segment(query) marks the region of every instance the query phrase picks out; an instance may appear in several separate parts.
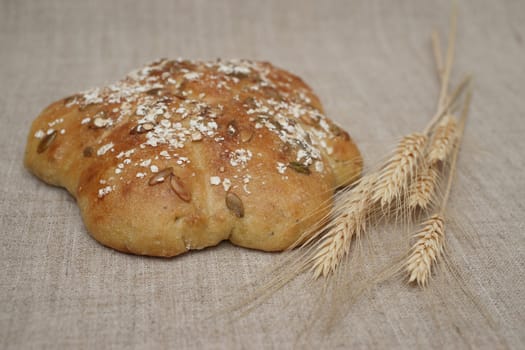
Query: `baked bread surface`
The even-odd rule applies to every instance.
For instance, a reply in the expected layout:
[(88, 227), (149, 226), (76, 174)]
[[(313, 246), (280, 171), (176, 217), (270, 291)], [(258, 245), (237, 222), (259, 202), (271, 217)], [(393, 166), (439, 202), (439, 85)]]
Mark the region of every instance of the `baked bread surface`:
[(359, 176), (362, 162), (359, 152), (349, 135), (325, 116), (318, 98), (301, 79), (268, 63), (241, 60), (204, 62), (162, 59), (130, 74), (121, 81), (62, 99), (48, 106), (32, 124), (26, 145), (25, 166), (38, 177), (50, 184), (64, 187), (76, 198), (87, 229), (98, 242), (121, 251), (137, 254), (168, 257), (214, 245), (226, 239), (239, 246), (269, 251), (279, 251), (288, 247), (330, 210), (335, 188), (348, 184)]

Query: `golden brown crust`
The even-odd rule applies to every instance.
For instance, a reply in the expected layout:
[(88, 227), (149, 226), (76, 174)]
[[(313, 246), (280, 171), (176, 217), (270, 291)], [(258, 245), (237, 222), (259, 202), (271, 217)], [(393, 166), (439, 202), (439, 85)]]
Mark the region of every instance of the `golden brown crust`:
[(330, 209), (334, 189), (355, 179), (361, 172), (361, 156), (349, 135), (324, 116), (319, 100), (301, 79), (268, 63), (247, 61), (203, 62), (160, 60), (105, 88), (90, 90), (53, 103), (33, 122), (26, 147), (25, 164), (35, 174), (48, 183), (66, 188), (77, 200), (85, 223), (92, 236), (103, 244), (121, 251), (154, 256), (174, 256), (191, 249), (201, 249), (227, 239), (240, 246), (270, 251), (284, 250)]

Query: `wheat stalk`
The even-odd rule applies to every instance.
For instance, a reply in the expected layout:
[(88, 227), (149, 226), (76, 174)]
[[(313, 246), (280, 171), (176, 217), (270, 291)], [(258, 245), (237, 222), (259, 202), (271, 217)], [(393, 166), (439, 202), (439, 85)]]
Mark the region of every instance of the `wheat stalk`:
[(423, 224), (424, 226), (421, 230), (415, 233), (413, 237), (417, 239), (412, 248), (406, 263), (406, 270), (409, 276), (409, 282), (416, 282), (421, 286), (426, 286), (432, 271), (432, 265), (438, 263), (442, 255), (445, 242), (445, 228), (443, 214), (450, 195), (453, 179), (456, 169), (458, 155), (460, 146), (460, 142), (464, 132), (464, 128), (470, 105), (471, 96), (471, 92), (469, 91), (465, 100), (462, 113), (460, 126), (453, 137), (457, 141), (453, 143), (452, 157), (446, 189), (437, 213), (433, 215)]
[[(448, 96), (448, 83), (450, 76), (451, 64), (453, 59), (456, 24), (456, 15), (454, 11), (452, 19), (449, 37), (449, 46), (447, 52), (447, 65), (443, 70), (439, 42), (439, 36), (434, 34), (433, 39), (434, 53), (439, 77), (441, 84), (441, 93), (437, 108), (445, 113), (441, 120), (434, 118), (439, 123), (435, 126), (433, 137), (430, 143), (426, 159), (428, 166), (420, 177), (413, 184), (409, 199), (409, 205), (413, 209), (418, 206), (424, 209), (430, 204), (434, 195), (436, 184), (439, 180), (439, 174), (435, 168), (439, 163), (443, 163), (453, 154), (445, 193), (442, 199), (438, 213), (431, 216), (424, 222), (421, 230), (416, 232), (413, 236), (416, 240), (405, 264), (409, 282), (414, 282), (423, 287), (427, 285), (432, 271), (432, 266), (438, 263), (444, 251), (445, 237), (445, 226), (443, 213), (450, 194), (453, 177), (455, 172), (460, 140), (462, 136), (470, 104), (471, 94), (470, 89), (463, 106), (461, 125), (458, 130), (456, 118), (448, 112), (461, 90), (470, 83), (470, 76), (463, 80), (452, 96)], [(431, 124), (428, 131), (434, 126)]]
[[(437, 167), (437, 163), (443, 163), (449, 156), (455, 143), (455, 136), (457, 132), (457, 125), (456, 118), (449, 112), (463, 90), (470, 82), (470, 77), (466, 76), (450, 96), (448, 94), (448, 84), (450, 77), (452, 67), (455, 44), (456, 18), (455, 11), (452, 16), (451, 26), (449, 36), (449, 44), (447, 50), (446, 65), (443, 64), (443, 58), (441, 52), (439, 33), (435, 32), (432, 35), (432, 43), (438, 78), (441, 84), (441, 90), (436, 114), (425, 130), (425, 133), (429, 133), (434, 129), (433, 136), (425, 156), (425, 160), (422, 164), (419, 170), (416, 178), (410, 185), (407, 204), (409, 209), (413, 210), (417, 208), (426, 209), (430, 206), (435, 198), (435, 191), (441, 175)], [(435, 127), (434, 123), (439, 123)]]
[(385, 164), (380, 171), (377, 183), (374, 189), (372, 197), (373, 202), (379, 202), (383, 208), (391, 203), (395, 199), (400, 199), (405, 192), (410, 182), (415, 176), (419, 162), (420, 162), (428, 139), (426, 135), (419, 133), (414, 133), (404, 137), (399, 143), (394, 154)]

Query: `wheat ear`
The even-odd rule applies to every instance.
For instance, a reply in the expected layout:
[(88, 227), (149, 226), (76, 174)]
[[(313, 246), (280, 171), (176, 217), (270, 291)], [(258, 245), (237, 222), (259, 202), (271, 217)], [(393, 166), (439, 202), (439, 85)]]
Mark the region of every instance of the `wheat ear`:
[(322, 276), (326, 277), (327, 276), (334, 272), (345, 255), (348, 254), (352, 239), (356, 232), (357, 226), (355, 221), (352, 215), (347, 214), (339, 217), (337, 221), (323, 238), (320, 243), (312, 260), (312, 265), (311, 269), (313, 273), (313, 278), (317, 279)]
[(432, 204), (435, 197), (435, 192), (437, 184), (440, 180), (440, 169), (438, 165), (442, 164), (448, 160), (453, 150), (457, 136), (457, 122), (455, 117), (447, 113), (435, 128), (434, 133), (426, 154), (425, 160), (419, 170), (416, 179), (410, 185), (408, 193), (408, 205), (410, 210), (414, 210), (418, 207), (422, 209), (426, 209)]
[(455, 117), (449, 114), (447, 114), (439, 123), (436, 127), (430, 146), (427, 159), (430, 164), (434, 164), (440, 162), (444, 162), (448, 158), (451, 153), (455, 143), (457, 134), (457, 121)]
[(420, 133), (414, 133), (404, 137), (398, 145), (394, 154), (385, 164), (380, 171), (376, 185), (373, 192), (372, 198), (373, 202), (379, 202), (383, 208), (391, 203), (396, 199), (402, 198), (411, 180), (415, 178), (416, 172), (426, 146), (427, 136)]
[(408, 201), (408, 206), (411, 211), (417, 208), (426, 209), (434, 202), (437, 183), (439, 179), (439, 174), (435, 166), (426, 164), (418, 173), (416, 179), (410, 185)]
[(433, 265), (440, 259), (443, 252), (444, 240), (444, 220), (442, 216), (438, 215), (433, 215), (424, 223), (422, 229), (413, 236), (418, 239), (417, 240), (413, 247), (407, 262), (407, 270), (409, 274), (409, 282), (414, 282), (415, 280), (419, 286), (427, 286)]
[(342, 194), (342, 198), (334, 211), (336, 214), (327, 228), (326, 233), (319, 242), (314, 255), (311, 261), (311, 268), (315, 280), (321, 276), (326, 277), (335, 271), (339, 264), (348, 253), (354, 236), (358, 237), (365, 231), (367, 219), (371, 205), (370, 200), (371, 191), (374, 186), (376, 179), (374, 175), (367, 175), (361, 179), (355, 187), (348, 191)]
[(458, 153), (470, 104), (471, 96), (470, 90), (467, 94), (461, 118), (461, 124), (457, 132), (456, 142), (453, 148), (451, 164), (447, 182), (446, 190), (437, 213), (431, 216), (427, 221), (423, 223), (423, 228), (414, 234), (416, 241), (412, 247), (408, 258), (406, 262), (406, 268), (409, 278), (409, 282), (414, 282), (423, 287), (427, 285), (432, 271), (432, 266), (438, 263), (443, 254), (445, 242), (445, 232), (444, 211), (449, 198), (453, 180), (456, 169)]

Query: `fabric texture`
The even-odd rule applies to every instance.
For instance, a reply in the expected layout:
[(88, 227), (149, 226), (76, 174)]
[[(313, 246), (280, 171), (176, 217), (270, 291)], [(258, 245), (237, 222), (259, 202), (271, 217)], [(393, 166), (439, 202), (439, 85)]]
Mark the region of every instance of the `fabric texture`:
[[(449, 2), (421, 1), (144, 1), (115, 1), (1, 0), (0, 5), (0, 223), (0, 347), (6, 349), (158, 349), (322, 348), (488, 348), (525, 348), (525, 210), (524, 103), (522, 86), (525, 82), (525, 1), (460, 1), (456, 74), (471, 73), (474, 77), (474, 98), (450, 205), (464, 230), (450, 230), (447, 250), (461, 278), (440, 289), (438, 280), (424, 292), (396, 278), (362, 295), (328, 334), (318, 327), (302, 333), (316, 298), (315, 288), (304, 288), (307, 281), (303, 276), (282, 289), (252, 313), (228, 323), (211, 315), (225, 309), (232, 291), (237, 293), (280, 255), (246, 250), (226, 243), (169, 260), (125, 255), (101, 246), (87, 234), (74, 201), (65, 191), (42, 183), (23, 168), (22, 160), (29, 124), (47, 104), (72, 93), (119, 79), (131, 70), (157, 58), (247, 58), (267, 60), (302, 77), (320, 97), (328, 116), (348, 130), (362, 151), (366, 165), (381, 157), (400, 136), (423, 128), (435, 108), (438, 92), (429, 40), (432, 28), (447, 29), (450, 6)], [(381, 258), (369, 265), (381, 266)]]

